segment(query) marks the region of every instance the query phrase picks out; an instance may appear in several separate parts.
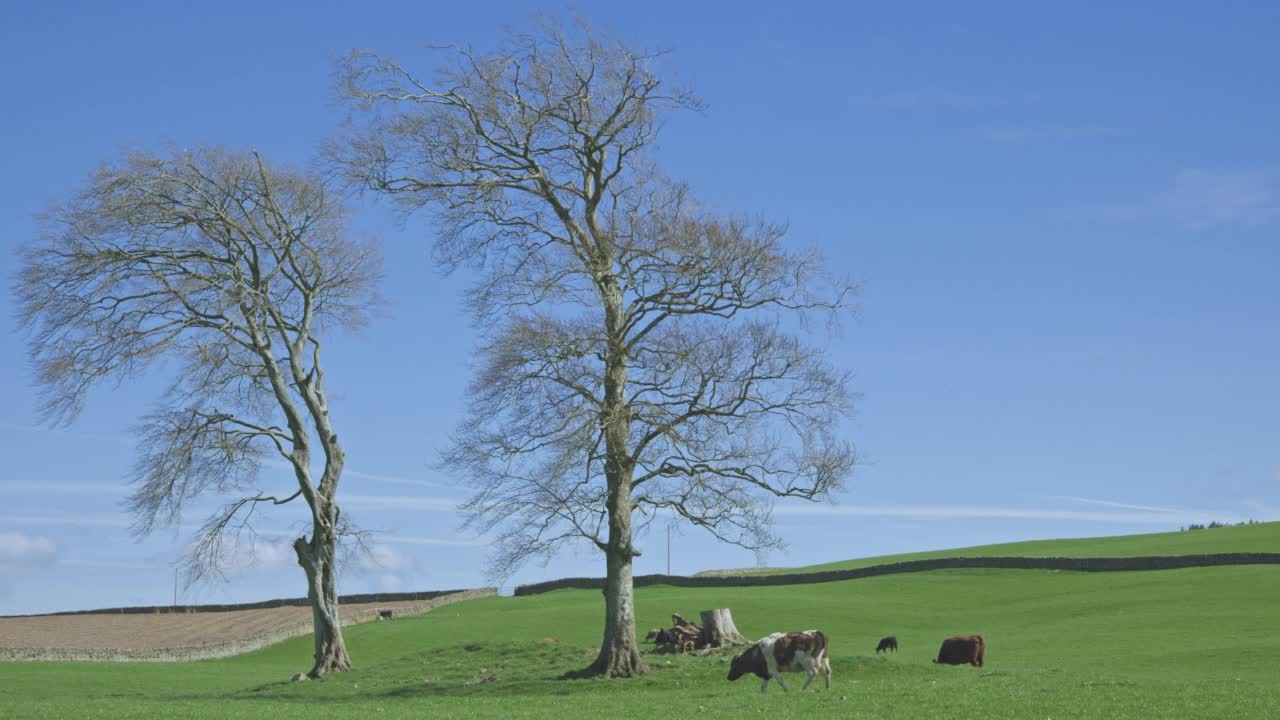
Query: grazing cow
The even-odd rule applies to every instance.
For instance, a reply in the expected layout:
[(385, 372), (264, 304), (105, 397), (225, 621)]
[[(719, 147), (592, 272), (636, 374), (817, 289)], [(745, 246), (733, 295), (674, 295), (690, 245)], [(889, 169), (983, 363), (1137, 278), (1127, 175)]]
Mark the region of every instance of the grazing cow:
[(966, 635), (947, 638), (943, 642), (937, 657), (933, 662), (944, 664), (970, 664), (976, 667), (984, 666), (985, 642), (981, 635)]
[(898, 652), (898, 644), (896, 636), (889, 636), (881, 639), (876, 649), (876, 653), (891, 651)]
[(760, 692), (765, 693), (770, 679), (774, 679), (785, 693), (787, 689), (780, 672), (806, 672), (808, 676), (802, 689), (807, 689), (820, 670), (824, 674), (826, 687), (830, 689), (831, 673), (827, 637), (819, 631), (813, 630), (805, 632), (774, 633), (759, 641), (743, 653), (733, 658), (727, 680), (733, 681), (746, 674), (754, 674), (763, 679)]

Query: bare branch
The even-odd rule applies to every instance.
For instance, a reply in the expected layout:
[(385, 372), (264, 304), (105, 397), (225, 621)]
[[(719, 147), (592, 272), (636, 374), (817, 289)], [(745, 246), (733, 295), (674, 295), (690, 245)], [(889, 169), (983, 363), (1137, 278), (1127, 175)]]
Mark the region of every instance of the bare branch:
[[(54, 206), (41, 221), (41, 237), (24, 249), (15, 294), (47, 420), (71, 422), (93, 388), (105, 381), (123, 382), (149, 369), (159, 358), (177, 362), (172, 384), (137, 428), (139, 450), (133, 494), (127, 502), (138, 535), (178, 522), (185, 503), (202, 495), (240, 496), (209, 517), (193, 541), (188, 562), (192, 580), (216, 574), (226, 537), (253, 536), (251, 521), (257, 507), (303, 500), (311, 512), (311, 538), (294, 544), (317, 604), (317, 637), (339, 638), (333, 554), (337, 539), (347, 531), (334, 497), (345, 459), (328, 411), (320, 349), (325, 332), (361, 327), (376, 304), (381, 265), (376, 247), (346, 238), (344, 205), (319, 178), (270, 165), (256, 153), (203, 148), (161, 155), (138, 152), (100, 168), (68, 201)], [(279, 493), (256, 487), (264, 453), (284, 458), (294, 470), (294, 487)], [(312, 481), (312, 447), (318, 444), (325, 457), (319, 482)], [(317, 648), (317, 673), (324, 658), (345, 665), (345, 650), (323, 653)]]

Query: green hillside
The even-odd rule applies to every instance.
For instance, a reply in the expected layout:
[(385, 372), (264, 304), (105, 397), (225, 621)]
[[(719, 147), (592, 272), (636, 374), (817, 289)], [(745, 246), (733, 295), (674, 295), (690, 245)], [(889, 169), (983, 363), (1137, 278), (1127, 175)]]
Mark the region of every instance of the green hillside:
[[(672, 610), (690, 616), (711, 607), (730, 607), (741, 630), (751, 638), (782, 629), (822, 629), (832, 639), (833, 689), (799, 692), (801, 676), (790, 676), (791, 694), (772, 687), (763, 698), (754, 678), (727, 683), (725, 657), (652, 656), (653, 672), (634, 681), (560, 680), (562, 673), (587, 665), (599, 640), (602, 606), (600, 592), (569, 590), (522, 598), (491, 598), (451, 605), (424, 616), (350, 627), (346, 636), (358, 669), (323, 681), (292, 684), (283, 679), (309, 666), (309, 637), (236, 658), (187, 664), (0, 663), (0, 716), (7, 718), (107, 717), (134, 718), (492, 718), (740, 717), (991, 718), (1280, 718), (1276, 669), (1280, 654), (1280, 566), (1237, 566), (1133, 573), (1080, 573), (1045, 571), (961, 570), (903, 574), (836, 583), (760, 588), (642, 588), (636, 593), (640, 629), (668, 624)], [(989, 642), (986, 668), (936, 666), (930, 662), (942, 637), (981, 632)], [(887, 634), (898, 635), (902, 651), (893, 657), (874, 656), (875, 641)], [(1163, 536), (1141, 536), (1130, 540), (1142, 555)], [(498, 682), (466, 688), (464, 682), (496, 673)]]
[(778, 568), (743, 574), (780, 574), (848, 569), (915, 560), (952, 557), (1014, 556), (1027, 557), (1121, 557), (1156, 556), (1242, 552), (1280, 553), (1280, 521), (1189, 531), (1088, 538), (1041, 540), (987, 545), (865, 558), (792, 568)]

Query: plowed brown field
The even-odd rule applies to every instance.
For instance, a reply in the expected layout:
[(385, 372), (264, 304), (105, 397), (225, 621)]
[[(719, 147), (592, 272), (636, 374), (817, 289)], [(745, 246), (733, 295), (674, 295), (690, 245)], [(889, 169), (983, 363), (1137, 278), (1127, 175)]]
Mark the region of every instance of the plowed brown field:
[[(312, 631), (310, 607), (278, 607), (261, 609), (185, 613), (56, 615), (0, 618), (0, 659), (70, 659), (178, 661), (224, 657), (258, 649)], [(342, 605), (340, 610), (344, 626), (374, 620), (380, 609), (393, 609), (397, 616), (421, 614), (441, 605), (494, 594), (493, 589), (479, 589), (443, 596), (429, 600)]]

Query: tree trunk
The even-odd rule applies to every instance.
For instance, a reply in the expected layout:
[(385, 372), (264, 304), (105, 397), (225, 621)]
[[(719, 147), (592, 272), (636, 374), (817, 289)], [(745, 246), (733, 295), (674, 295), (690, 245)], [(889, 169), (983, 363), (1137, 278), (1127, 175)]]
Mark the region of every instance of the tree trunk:
[(315, 663), (308, 675), (314, 679), (330, 673), (348, 671), (352, 667), (341, 631), (338, 598), (336, 590), (335, 551), (333, 543), (318, 542), (315, 538), (309, 544), (303, 536), (294, 541), (294, 547), (299, 563), (305, 571), (308, 579), (308, 596), (313, 612), (314, 659)]
[[(636, 637), (632, 569), (633, 558), (638, 555), (632, 544), (631, 515), (632, 511), (631, 488), (634, 466), (628, 447), (630, 420), (626, 402), (627, 366), (622, 296), (616, 277), (605, 272), (599, 280), (604, 305), (608, 345), (605, 361), (603, 422), (606, 449), (605, 470), (608, 493), (606, 504), (609, 527), (608, 541), (604, 548), (607, 561), (605, 596), (606, 606), (604, 635), (600, 655), (587, 670), (588, 674), (610, 677), (630, 677), (647, 672), (648, 668), (640, 656)], [(602, 266), (612, 268), (612, 257), (605, 257)]]
[(700, 613), (703, 628), (702, 645), (707, 646), (720, 647), (726, 645), (740, 645), (748, 643), (746, 638), (737, 630), (729, 608), (720, 608), (711, 610), (705, 610)]
[(605, 597), (606, 610), (604, 636), (600, 652), (596, 660), (588, 669), (588, 674), (609, 677), (630, 677), (647, 672), (648, 668), (640, 655), (636, 638), (632, 576), (632, 557), (629, 551), (625, 553), (608, 552)]

